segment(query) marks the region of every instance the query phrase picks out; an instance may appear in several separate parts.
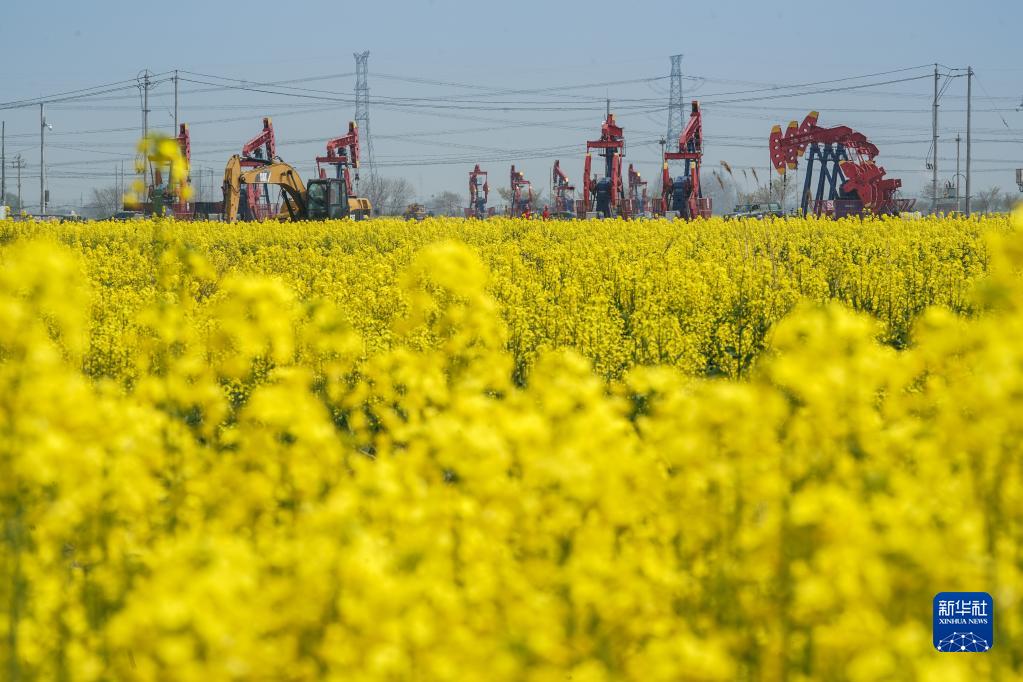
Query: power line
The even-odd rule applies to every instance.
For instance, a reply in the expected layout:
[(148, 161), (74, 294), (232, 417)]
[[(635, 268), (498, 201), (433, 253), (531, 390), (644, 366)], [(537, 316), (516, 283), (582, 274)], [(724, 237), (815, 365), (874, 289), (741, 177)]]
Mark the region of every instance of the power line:
[(18, 108), (36, 106), (42, 103), (46, 104), (78, 95), (83, 96), (87, 96), (90, 91), (113, 88), (122, 89), (135, 87), (135, 80), (131, 79), (109, 83), (56, 93), (39, 97), (5, 102), (0, 102), (0, 109)]
[[(993, 104), (992, 99), (983, 84), (978, 78), (976, 73), (971, 74), (984, 93), (986, 99)], [(1006, 130), (1015, 133), (1003, 115), (999, 112), (998, 115), (1003, 125)]]
[(831, 88), (795, 93), (784, 93), (754, 97), (715, 101), (704, 99), (707, 104), (725, 104), (799, 97), (806, 96), (814, 96), (828, 93), (849, 91), (872, 87), (896, 84), (932, 78), (930, 74), (923, 75), (885, 81)]
[[(931, 66), (926, 64), (918, 66), (909, 67), (854, 76), (795, 84), (765, 84), (764, 88), (707, 94), (705, 97), (729, 96), (740, 94), (749, 94), (762, 92), (775, 91), (779, 89), (789, 89), (802, 88), (861, 79), (872, 78), (911, 71)], [(716, 80), (706, 77), (696, 77), (709, 81)]]
[(517, 89), (498, 88), (482, 85), (412, 77), (405, 77), (388, 74), (374, 73), (375, 77), (418, 84), (437, 85), (489, 91), (494, 95), (515, 94), (536, 94), (546, 92), (562, 92), (567, 90), (617, 86), (620, 85), (652, 82), (669, 78), (664, 76), (596, 82), (577, 84), (553, 86), (539, 88)]

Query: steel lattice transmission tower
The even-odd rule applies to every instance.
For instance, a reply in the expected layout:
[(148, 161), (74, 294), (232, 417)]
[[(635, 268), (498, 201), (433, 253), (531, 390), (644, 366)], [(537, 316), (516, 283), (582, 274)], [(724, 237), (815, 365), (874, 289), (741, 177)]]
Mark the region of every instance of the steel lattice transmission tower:
[(681, 63), (683, 55), (671, 55), (671, 76), (668, 114), (667, 139), (670, 146), (679, 138), (682, 131), (684, 118)]
[(368, 98), (369, 94), (368, 81), (368, 64), (369, 50), (361, 53), (354, 53), (356, 64), (356, 85), (355, 92), (356, 96), (355, 117), (356, 122), (359, 127), (359, 137), (362, 157), (368, 170), (371, 180), (375, 175), (375, 168), (368, 108)]

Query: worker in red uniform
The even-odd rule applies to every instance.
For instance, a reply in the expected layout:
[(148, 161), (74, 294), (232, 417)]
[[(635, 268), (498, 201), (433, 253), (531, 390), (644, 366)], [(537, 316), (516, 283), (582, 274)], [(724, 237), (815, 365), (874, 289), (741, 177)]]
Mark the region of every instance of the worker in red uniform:
[(548, 205), (544, 205), (543, 211), (542, 214), (542, 218), (547, 221), (550, 217), (550, 213)]

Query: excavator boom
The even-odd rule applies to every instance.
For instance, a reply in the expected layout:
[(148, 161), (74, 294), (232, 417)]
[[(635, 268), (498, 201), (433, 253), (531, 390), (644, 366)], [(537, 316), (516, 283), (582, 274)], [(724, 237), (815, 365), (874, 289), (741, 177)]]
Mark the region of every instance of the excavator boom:
[(282, 197), (292, 220), (305, 218), (307, 214), (306, 188), (298, 172), (288, 164), (280, 161), (242, 171), (242, 158), (238, 155), (233, 155), (225, 168), (223, 188), (224, 198), (224, 220), (228, 222), (236, 222), (240, 200), (241, 186), (251, 184), (271, 184), (281, 186)]

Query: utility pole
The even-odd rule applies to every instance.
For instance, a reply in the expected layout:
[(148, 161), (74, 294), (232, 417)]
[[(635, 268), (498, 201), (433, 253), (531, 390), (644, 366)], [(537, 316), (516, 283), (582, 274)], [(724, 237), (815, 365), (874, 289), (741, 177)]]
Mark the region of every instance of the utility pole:
[(783, 171), (781, 198), (780, 203), (783, 213), (785, 209), (786, 192), (787, 188), (787, 166)]
[(17, 192), (19, 213), (23, 210), (22, 194), (21, 187), (21, 171), (24, 166), (24, 162), (19, 152), (16, 158), (17, 180)]
[(143, 78), (144, 98), (142, 115), (143, 113), (143, 137), (148, 136), (148, 115), (150, 112), (148, 104), (148, 96), (150, 85), (150, 74), (147, 69), (143, 74)]
[(0, 206), (5, 205), (6, 195), (6, 167), (5, 144), (5, 121), (0, 122)]
[(965, 189), (965, 211), (967, 216), (971, 216), (971, 162), (972, 140), (971, 115), (972, 117), (972, 81), (973, 73), (972, 66), (968, 66), (967, 108), (966, 152)]
[(610, 101), (609, 97), (607, 98), (606, 99), (606, 117), (610, 117)]
[(956, 199), (956, 209), (957, 213), (961, 212), (960, 197), (960, 145), (961, 137), (957, 132), (956, 143)]
[[(137, 77), (138, 86), (142, 91), (142, 126), (143, 138), (148, 137), (148, 115), (150, 112), (148, 101), (149, 90), (151, 86), (151, 74), (149, 70), (145, 68)], [(143, 168), (143, 180), (144, 184), (148, 185), (148, 160), (142, 158)]]
[(44, 104), (40, 101), (40, 194), (40, 209), (41, 215), (46, 215), (45, 186), (45, 170), (44, 147), (46, 123), (44, 113)]
[(938, 153), (938, 97), (939, 75), (937, 63), (934, 66), (934, 90), (932, 116), (932, 160), (931, 164), (932, 176), (932, 213), (937, 213), (938, 199), (938, 169), (937, 165)]
[(178, 70), (175, 70), (174, 75), (174, 124), (173, 135), (178, 135)]

